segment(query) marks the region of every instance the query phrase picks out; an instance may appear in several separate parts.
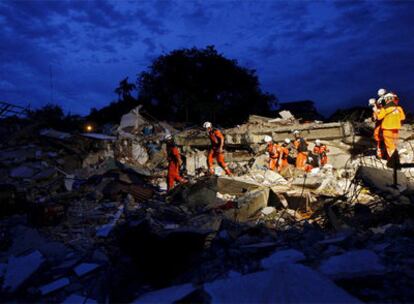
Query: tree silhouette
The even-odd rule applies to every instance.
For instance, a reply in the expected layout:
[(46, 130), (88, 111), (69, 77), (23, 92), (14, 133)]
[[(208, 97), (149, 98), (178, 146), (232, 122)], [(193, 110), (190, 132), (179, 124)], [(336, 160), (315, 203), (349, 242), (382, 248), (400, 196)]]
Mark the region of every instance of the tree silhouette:
[(120, 81), (119, 85), (115, 90), (115, 92), (118, 96), (118, 100), (120, 101), (122, 96), (122, 100), (127, 100), (131, 98), (132, 98), (131, 93), (132, 91), (136, 89), (136, 85), (128, 82), (128, 77), (126, 77), (126, 78), (121, 81)]
[(239, 66), (236, 60), (230, 60), (219, 54), (213, 46), (208, 46), (203, 49), (192, 48), (175, 50), (168, 54), (160, 56), (153, 62), (148, 71), (140, 73), (138, 77), (139, 96), (148, 111), (155, 117), (172, 121), (182, 121), (198, 123), (208, 120), (224, 125), (232, 125), (246, 120), (249, 114), (267, 115), (276, 106), (276, 99), (273, 95), (261, 92), (256, 72)]

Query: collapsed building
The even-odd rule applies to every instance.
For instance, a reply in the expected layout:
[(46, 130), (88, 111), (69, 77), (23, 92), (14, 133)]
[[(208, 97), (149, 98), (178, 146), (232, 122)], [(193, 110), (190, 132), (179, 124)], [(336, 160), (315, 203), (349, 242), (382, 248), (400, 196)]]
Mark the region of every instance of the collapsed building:
[[(149, 117), (138, 107), (125, 115), (110, 134), (84, 133), (78, 134), (40, 128), (30, 124), (1, 127), (6, 140), (1, 146), (0, 156), (2, 181), (0, 187), (0, 297), (6, 301), (29, 302), (97, 303), (104, 302), (170, 303), (180, 301), (211, 303), (222, 302), (309, 302), (411, 301), (413, 297), (413, 240), (408, 236), (414, 232), (413, 211), (414, 172), (409, 165), (414, 162), (412, 125), (405, 125), (401, 133), (400, 161), (403, 165), (393, 167), (375, 158), (370, 137), (372, 126), (368, 121), (361, 124), (346, 122), (325, 123), (318, 121), (302, 123), (287, 111), (282, 111), (277, 119), (251, 115), (246, 123), (224, 130), (226, 145), (226, 159), (236, 176), (229, 177), (218, 167), (214, 176), (207, 175), (206, 151), (209, 145), (208, 137), (198, 126), (186, 129)], [(300, 130), (308, 141), (319, 139), (329, 145), (329, 165), (306, 174), (292, 166), (280, 174), (267, 170), (263, 139), (266, 134), (278, 142), (291, 135), (293, 129)], [(166, 160), (163, 139), (165, 134), (172, 134), (184, 157), (185, 171), (191, 181), (166, 193)]]

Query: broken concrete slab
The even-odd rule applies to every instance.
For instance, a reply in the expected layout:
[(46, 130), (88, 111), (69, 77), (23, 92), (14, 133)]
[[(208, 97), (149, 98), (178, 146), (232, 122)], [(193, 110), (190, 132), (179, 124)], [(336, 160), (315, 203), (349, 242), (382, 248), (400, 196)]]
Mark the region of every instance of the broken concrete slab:
[(350, 295), (330, 281), (311, 269), (302, 265), (289, 263), (285, 265), (279, 264), (271, 270), (215, 281), (204, 285), (204, 289), (211, 297), (211, 303), (317, 303), (361, 303), (357, 299)]
[(228, 210), (224, 213), (227, 218), (236, 221), (245, 221), (249, 220), (252, 216), (256, 215), (259, 211), (267, 206), (269, 198), (269, 188), (263, 188), (254, 190), (253, 190), (238, 198), (237, 201), (237, 208)]
[(412, 187), (406, 176), (401, 171), (397, 171), (397, 180), (398, 184), (395, 188), (393, 184), (394, 174), (393, 170), (384, 169), (380, 169), (368, 167), (360, 166), (355, 174), (355, 178), (361, 181), (374, 192), (381, 195), (385, 194), (398, 195), (402, 192), (409, 187)]
[(40, 292), (42, 295), (46, 295), (52, 292), (56, 291), (69, 285), (70, 283), (69, 279), (67, 278), (63, 278), (56, 280), (48, 284), (44, 285), (39, 288)]
[(11, 256), (8, 261), (5, 272), (3, 286), (3, 290), (9, 292), (13, 292), (17, 290), (29, 277), (39, 269), (45, 260), (42, 254), (38, 251), (35, 251), (27, 255), (17, 257)]
[(100, 140), (111, 141), (115, 141), (117, 137), (104, 134), (96, 133), (81, 133), (80, 135), (85, 137)]
[(195, 289), (192, 284), (182, 284), (184, 285), (179, 285), (166, 288), (147, 293), (141, 296), (131, 303), (137, 304), (144, 303), (174, 303), (178, 301), (193, 292)]
[(96, 228), (96, 236), (105, 238), (106, 237), (110, 234), (112, 230), (115, 226), (117, 222), (121, 216), (124, 210), (124, 205), (122, 205), (118, 207), (118, 211), (114, 214), (113, 218), (109, 223)]
[(362, 277), (370, 275), (377, 275), (384, 274), (386, 270), (384, 266), (380, 262), (378, 255), (374, 251), (364, 249), (362, 250), (355, 250), (347, 252), (341, 255), (329, 257), (331, 258), (322, 262), (319, 268), (320, 272), (334, 279), (341, 279), (357, 277)]
[(16, 178), (30, 178), (35, 174), (35, 170), (33, 168), (26, 166), (22, 165), (24, 166), (21, 166), (11, 169), (10, 174), (11, 177)]
[(281, 250), (274, 253), (261, 261), (261, 264), (264, 269), (269, 269), (274, 267), (282, 263), (294, 263), (302, 261), (306, 259), (305, 255), (301, 252), (297, 250), (293, 249), (288, 249), (284, 250)]
[[(233, 128), (222, 130), (225, 137), (226, 145), (244, 147), (248, 145), (257, 144), (262, 144), (264, 135), (271, 135), (274, 141), (279, 142), (283, 141), (286, 138), (292, 137), (292, 129), (296, 129), (302, 132), (302, 135), (309, 140), (320, 139), (324, 140), (333, 139), (342, 139), (353, 136), (354, 132), (352, 124), (348, 122), (338, 123), (339, 122), (320, 124), (315, 123), (305, 124), (296, 124), (293, 126), (281, 126), (276, 122), (274, 123), (262, 121), (259, 123), (249, 123)], [(209, 147), (210, 141), (203, 131), (196, 132), (193, 130), (189, 130), (177, 134), (175, 138), (177, 144), (181, 146), (200, 147)]]
[(100, 265), (93, 263), (82, 263), (74, 268), (74, 272), (80, 277), (81, 277), (95, 270), (100, 267)]
[(319, 176), (312, 176), (308, 174), (304, 174), (304, 176), (294, 178), (291, 184), (294, 186), (302, 187), (306, 188), (315, 189), (321, 186), (323, 179)]
[(261, 184), (254, 181), (250, 178), (246, 177), (238, 177), (220, 176), (217, 180), (217, 191), (221, 193), (232, 194), (242, 194), (248, 191), (250, 191), (262, 187), (262, 185)]
[(79, 296), (81, 295), (72, 294), (63, 301), (62, 304), (76, 304), (80, 303), (85, 304), (97, 304), (98, 302), (94, 300), (87, 297)]
[(40, 131), (40, 135), (53, 138), (62, 140), (71, 138), (72, 136), (71, 134), (51, 129), (43, 129)]

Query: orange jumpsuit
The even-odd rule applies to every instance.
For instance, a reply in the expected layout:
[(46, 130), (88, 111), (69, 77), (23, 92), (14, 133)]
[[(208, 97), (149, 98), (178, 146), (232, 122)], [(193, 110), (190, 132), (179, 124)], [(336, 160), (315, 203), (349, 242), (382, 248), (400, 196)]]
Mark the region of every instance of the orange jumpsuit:
[(382, 120), (381, 127), (383, 131), (383, 136), (387, 154), (388, 160), (392, 156), (398, 144), (399, 134), (399, 130), (401, 127), (401, 121), (405, 120), (405, 114), (402, 108), (394, 103), (390, 102), (383, 107), (380, 111), (377, 116), (379, 120)]
[(297, 150), (296, 167), (296, 168), (304, 170), (307, 160), (308, 156), (308, 152), (307, 148), (308, 144), (307, 143), (304, 139), (300, 137), (294, 141), (294, 145)]
[(282, 145), (280, 147), (279, 145), (278, 151), (280, 159), (280, 163), (278, 165), (278, 172), (280, 172), (285, 168), (288, 166), (288, 161), (289, 149), (286, 147)]
[(375, 126), (373, 135), (374, 139), (376, 142), (376, 153), (377, 157), (381, 159), (383, 156), (384, 155), (383, 150), (383, 136), (381, 126), (381, 120), (378, 119), (378, 114), (381, 108), (378, 108), (377, 110), (373, 112), (373, 118), (375, 121)]
[(210, 174), (214, 174), (214, 158), (215, 158), (217, 162), (225, 171), (227, 175), (231, 175), (231, 172), (225, 162), (224, 157), (224, 152), (219, 150), (222, 143), (224, 143), (224, 137), (222, 133), (218, 130), (217, 129), (213, 129), (208, 133), (211, 141), (211, 147), (208, 154), (208, 167)]
[(267, 144), (267, 151), (269, 154), (269, 161), (268, 166), (270, 170), (274, 170), (276, 169), (279, 157), (279, 145), (278, 145), (271, 142)]
[(317, 146), (315, 144), (314, 150), (313, 148), (313, 153), (317, 155), (318, 155), (320, 162), (320, 166), (324, 166), (328, 161), (327, 152), (329, 152), (327, 146), (322, 144), (323, 145)]
[(176, 181), (181, 183), (185, 183), (186, 181), (185, 179), (181, 177), (179, 172), (181, 161), (181, 157), (177, 146), (173, 143), (167, 143), (167, 156), (169, 163), (168, 167), (167, 184), (167, 191), (170, 191), (174, 186)]

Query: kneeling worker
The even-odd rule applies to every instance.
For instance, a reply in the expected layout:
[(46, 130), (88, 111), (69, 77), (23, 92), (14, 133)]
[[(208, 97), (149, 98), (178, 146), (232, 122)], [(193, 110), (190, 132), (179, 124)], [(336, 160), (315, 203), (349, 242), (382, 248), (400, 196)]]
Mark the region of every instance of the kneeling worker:
[(318, 139), (315, 140), (315, 145), (313, 151), (313, 152), (318, 158), (318, 163), (319, 167), (321, 167), (328, 163), (327, 151), (328, 153), (329, 151), (326, 145), (321, 143), (322, 142)]
[(178, 148), (175, 143), (171, 134), (167, 134), (164, 139), (165, 139), (167, 146), (167, 157), (169, 164), (168, 164), (167, 187), (167, 191), (169, 191), (175, 186), (175, 182), (184, 183), (189, 182), (180, 176), (180, 169), (182, 162), (181, 156)]
[(211, 142), (211, 146), (208, 155), (208, 167), (210, 174), (214, 174), (214, 157), (217, 162), (224, 170), (227, 175), (232, 175), (232, 174), (224, 160), (224, 137), (221, 131), (217, 129), (213, 129), (211, 122), (206, 122), (202, 125), (206, 130)]

